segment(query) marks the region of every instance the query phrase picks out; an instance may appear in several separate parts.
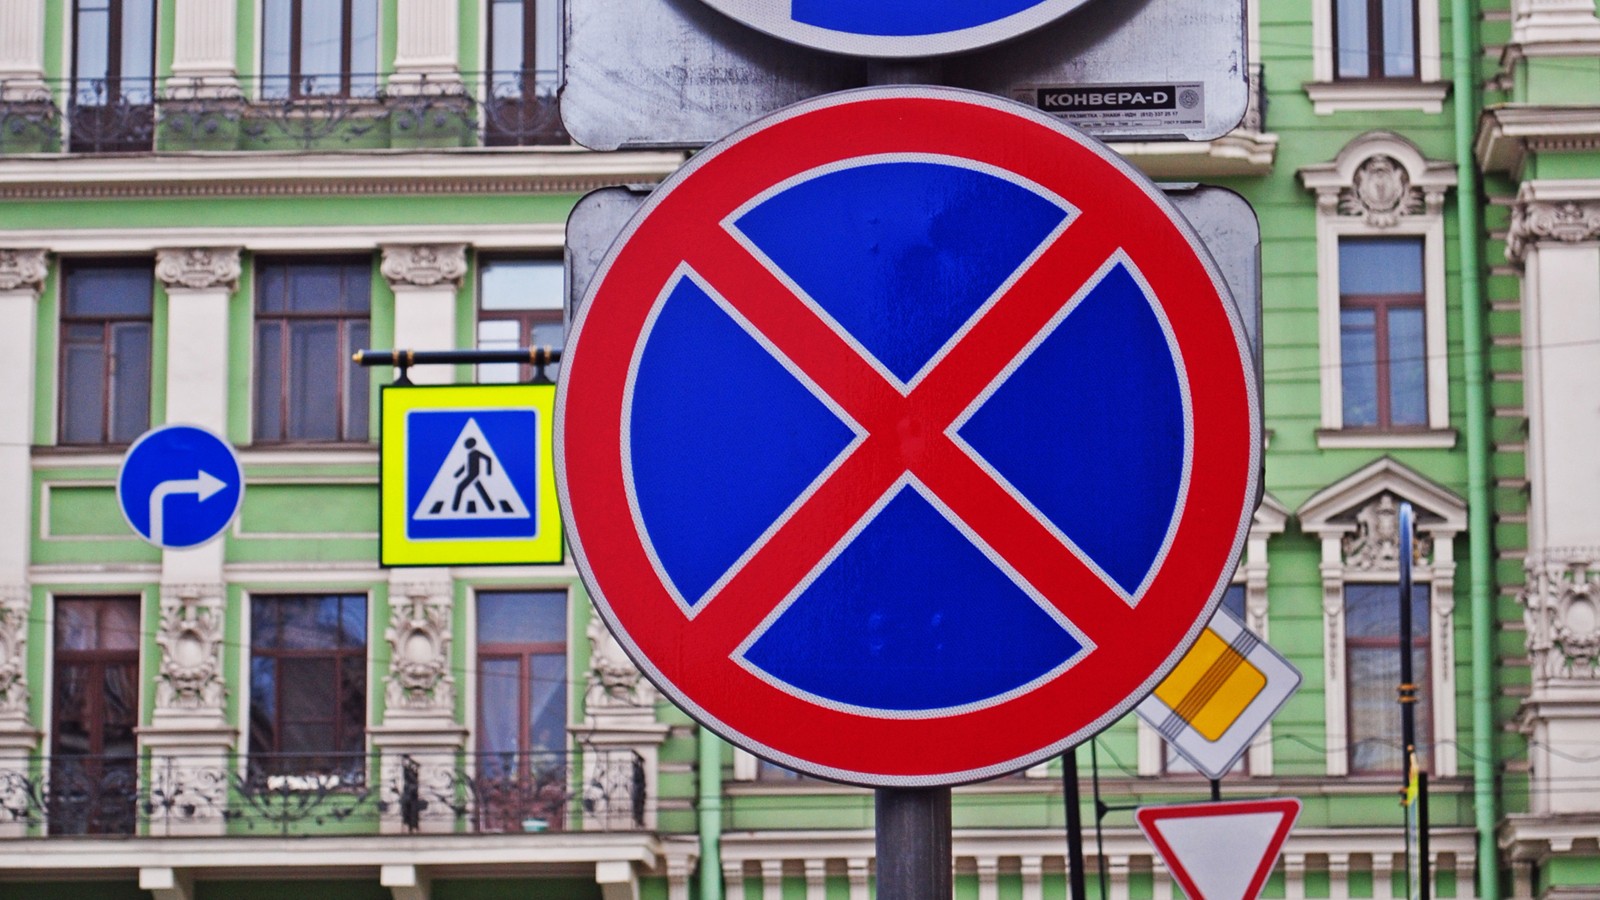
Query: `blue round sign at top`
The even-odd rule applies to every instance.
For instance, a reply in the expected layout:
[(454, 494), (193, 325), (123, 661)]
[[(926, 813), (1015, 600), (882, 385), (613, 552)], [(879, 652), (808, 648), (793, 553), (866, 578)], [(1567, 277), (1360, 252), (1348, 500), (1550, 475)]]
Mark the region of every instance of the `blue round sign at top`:
[(705, 0), (709, 5), (752, 27), (791, 42), (816, 49), (858, 56), (906, 58), (963, 52), (1003, 41), (1040, 27), (1081, 6), (1090, 0)]
[(234, 519), (242, 503), (244, 484), (242, 468), (232, 445), (208, 430), (196, 426), (172, 424), (147, 431), (129, 448), (118, 474), (116, 490), (119, 507), (132, 529), (147, 542), (163, 548), (180, 549), (199, 546), (219, 536)]

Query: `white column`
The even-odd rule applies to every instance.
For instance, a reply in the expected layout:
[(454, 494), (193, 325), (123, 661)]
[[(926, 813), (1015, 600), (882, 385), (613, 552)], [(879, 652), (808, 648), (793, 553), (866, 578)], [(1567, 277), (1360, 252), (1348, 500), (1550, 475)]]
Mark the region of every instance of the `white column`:
[(1023, 856), (1020, 861), (1022, 896), (1022, 900), (1043, 900), (1042, 876), (1043, 872), (1043, 858), (1036, 856)]
[(781, 898), (783, 875), (783, 863), (781, 859), (765, 859), (760, 861), (760, 868), (762, 883), (762, 900), (768, 900), (768, 898)]
[(460, 83), (459, 60), (459, 0), (403, 0), (398, 9), (395, 69), (389, 80), (391, 88), (398, 91), (452, 88)]
[(1394, 890), (1394, 874), (1396, 870), (1395, 865), (1394, 854), (1387, 852), (1375, 852), (1372, 856), (1373, 889), (1372, 894), (1374, 900), (1391, 900), (1395, 897)]
[(1329, 853), (1329, 897), (1333, 900), (1345, 900), (1350, 897), (1349, 884), (1350, 860), (1349, 854), (1339, 853)]
[[(869, 878), (869, 860), (862, 858), (853, 858), (846, 861), (849, 892), (849, 900), (869, 900), (870, 891)], [(1025, 875), (1024, 900), (1030, 900), (1027, 895), (1026, 880)]]
[[(25, 805), (25, 798), (5, 796), (5, 772), (27, 773), (27, 758), (36, 751), (39, 735), (28, 718), (29, 701), (27, 636), (32, 605), (28, 576), (30, 538), (33, 531), (30, 453), (33, 439), (37, 320), (37, 306), (48, 268), (46, 252), (40, 249), (0, 249), (0, 336), (0, 379), (6, 386), (0, 393), (0, 515), (7, 517), (0, 520), (0, 837), (19, 837), (25, 829), (2, 810)], [(24, 4), (0, 0), (0, 10)], [(0, 35), (4, 35), (5, 19), (0, 13)]]
[(803, 865), (806, 900), (826, 900), (826, 859), (805, 859)]
[(237, 42), (236, 16), (237, 0), (183, 0), (180, 14), (175, 17), (173, 72), (168, 85), (169, 94), (177, 96), (227, 96), (237, 94), (236, 48)]
[(1306, 896), (1305, 876), (1306, 870), (1306, 859), (1304, 854), (1284, 854), (1283, 859), (1285, 879), (1285, 897), (1289, 900), (1303, 900)]
[[(151, 776), (147, 788), (161, 813), (152, 824), (153, 834), (213, 835), (225, 832), (226, 772), (235, 734), (226, 717), (222, 654), (226, 592), (223, 573), (226, 537), (195, 548), (163, 551), (157, 644), (159, 648), (156, 703), (151, 725), (139, 729), (140, 747), (151, 754)], [(168, 298), (166, 421), (200, 426), (220, 435), (226, 434), (230, 298), (241, 273), (239, 247), (163, 249), (157, 252), (156, 274), (166, 287)]]
[(44, 69), (44, 0), (0, 0), (0, 100), (38, 99), (42, 98)]
[(995, 857), (980, 857), (975, 860), (976, 866), (978, 894), (978, 900), (998, 900), (999, 896), (998, 884), (999, 860)]
[[(380, 270), (395, 293), (394, 343), (395, 349), (426, 350), (456, 349), (457, 345), (456, 324), (456, 292), (466, 272), (465, 244), (437, 245), (384, 245)], [(425, 366), (413, 368), (409, 376), (416, 384), (444, 384), (453, 381), (450, 366)]]
[(1594, 0), (1514, 0), (1512, 42), (1520, 45), (1590, 41), (1600, 39), (1600, 21), (1596, 17), (1596, 6)]
[(724, 874), (724, 890), (728, 900), (746, 900), (747, 895), (744, 872), (744, 860), (724, 858), (722, 862)]

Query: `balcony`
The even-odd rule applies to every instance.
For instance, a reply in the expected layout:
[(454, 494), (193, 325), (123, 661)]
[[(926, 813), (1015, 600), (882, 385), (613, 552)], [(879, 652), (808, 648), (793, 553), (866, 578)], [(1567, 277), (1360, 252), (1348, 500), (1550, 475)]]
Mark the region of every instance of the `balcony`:
[(549, 832), (641, 831), (645, 826), (646, 782), (644, 760), (631, 750), (582, 749), (571, 753), (441, 754), (418, 758), (407, 755), (258, 755), (230, 760), (171, 757), (31, 757), (24, 765), (0, 769), (0, 837), (29, 838), (67, 836), (255, 836), (397, 834), (533, 834)]
[(454, 77), (417, 78), (387, 83), (378, 74), (302, 78), (264, 77), (235, 79), (226, 84), (198, 83), (188, 79), (136, 79), (0, 82), (0, 154), (39, 153), (100, 154), (163, 151), (257, 151), (477, 147), (569, 146), (571, 142), (559, 119), (554, 73), (467, 73)]

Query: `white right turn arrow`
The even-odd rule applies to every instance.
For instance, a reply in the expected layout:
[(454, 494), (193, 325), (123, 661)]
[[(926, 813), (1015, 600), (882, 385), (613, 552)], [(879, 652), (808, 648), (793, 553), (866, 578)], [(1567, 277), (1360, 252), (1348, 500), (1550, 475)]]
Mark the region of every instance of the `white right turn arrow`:
[(160, 545), (164, 544), (164, 504), (168, 497), (179, 494), (197, 494), (197, 502), (203, 502), (226, 487), (227, 483), (200, 469), (196, 478), (168, 480), (157, 485), (150, 495), (149, 517), (151, 542)]

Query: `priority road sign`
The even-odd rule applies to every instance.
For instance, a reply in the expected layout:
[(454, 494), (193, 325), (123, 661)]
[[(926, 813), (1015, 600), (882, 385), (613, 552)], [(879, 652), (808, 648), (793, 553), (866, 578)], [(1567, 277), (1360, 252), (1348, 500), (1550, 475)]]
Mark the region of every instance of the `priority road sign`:
[(825, 51), (860, 56), (908, 57), (960, 52), (997, 43), (1039, 27), (1085, 4), (1088, 0), (898, 0), (865, 4), (855, 0), (704, 0), (714, 8), (757, 29), (799, 45)]
[(160, 548), (179, 549), (200, 546), (222, 534), (238, 513), (244, 495), (244, 475), (233, 445), (202, 427), (172, 423), (151, 430), (140, 436), (127, 451), (117, 476), (116, 491), (119, 506), (130, 527), (143, 539)]
[(1246, 627), (1227, 610), (1219, 607), (1210, 624), (1182, 660), (1156, 689), (1135, 708), (1138, 715), (1207, 778), (1218, 779), (1229, 771), (1248, 748), (1254, 737), (1272, 718), (1302, 682), (1301, 672)]
[(1144, 834), (1158, 852), (1189, 900), (1256, 900), (1277, 861), (1283, 845), (1301, 810), (1301, 802), (1293, 797), (1260, 800), (1145, 807), (1136, 810), (1135, 818)]
[(563, 547), (550, 453), (554, 389), (551, 385), (512, 384), (447, 386), (389, 386), (382, 392), (380, 555), (383, 566), (547, 563), (562, 561)]
[(752, 752), (815, 775), (887, 787), (950, 784), (1002, 774), (1057, 754), (1117, 719), (1158, 682), (1204, 625), (1232, 574), (1258, 498), (1260, 428), (1253, 365), (1242, 325), (1211, 260), (1159, 192), (1111, 152), (1056, 120), (993, 97), (941, 88), (881, 88), (827, 96), (753, 124), (695, 157), (651, 196), (596, 273), (566, 349), (556, 411), (558, 485), (576, 562), (603, 617), (643, 670), (691, 715)]

